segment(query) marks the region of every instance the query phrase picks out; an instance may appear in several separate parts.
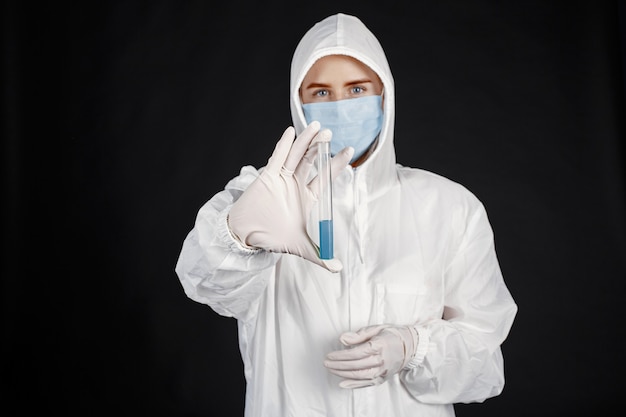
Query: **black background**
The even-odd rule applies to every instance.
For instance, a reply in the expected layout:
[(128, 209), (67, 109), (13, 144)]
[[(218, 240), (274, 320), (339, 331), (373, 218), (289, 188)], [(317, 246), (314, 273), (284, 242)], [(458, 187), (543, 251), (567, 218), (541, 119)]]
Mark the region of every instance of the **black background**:
[(23, 411), (69, 411), (92, 415), (237, 416), (243, 413), (244, 384), (234, 319), (217, 316), (210, 308), (187, 299), (173, 270), (184, 238), (192, 226), (198, 209), (246, 164), (263, 166), (284, 128), (289, 125), (289, 65), (295, 45), (310, 26), (330, 14), (343, 12), (357, 15), (377, 35), (387, 54), (397, 86), (396, 145), (399, 163), (428, 169), (464, 184), (485, 203), (496, 235), (496, 246), (505, 279), (520, 309), (504, 349), (507, 383), (503, 394), (482, 404), (457, 405), (458, 416), (586, 416), (621, 407), (625, 370), (624, 281), (626, 277), (626, 238), (624, 216), (624, 5), (614, 1), (443, 1), (212, 2), (193, 1), (36, 3), (15, 1), (2, 2), (2, 384), (2, 405)]

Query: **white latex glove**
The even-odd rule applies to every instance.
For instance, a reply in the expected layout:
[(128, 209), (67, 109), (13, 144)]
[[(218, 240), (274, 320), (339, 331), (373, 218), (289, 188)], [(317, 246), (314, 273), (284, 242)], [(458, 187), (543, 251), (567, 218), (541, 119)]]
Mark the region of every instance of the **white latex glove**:
[(404, 368), (415, 355), (418, 341), (417, 331), (411, 326), (394, 326), (386, 324), (366, 327), (355, 332), (348, 332), (341, 335), (340, 341), (349, 348), (332, 352), (328, 354), (324, 363), (330, 372), (344, 378), (339, 385), (343, 388), (358, 388), (381, 384)]
[[(317, 201), (318, 189), (318, 176), (306, 184), (306, 180), (317, 156), (317, 141), (330, 141), (332, 135), (329, 129), (320, 130), (320, 122), (314, 121), (295, 139), (295, 131), (293, 127), (287, 128), (278, 142), (265, 168), (258, 177), (244, 192), (232, 207), (228, 215), (228, 225), (233, 235), (246, 246), (276, 252), (293, 254), (313, 262), (333, 272), (341, 270), (343, 264), (337, 259), (325, 260), (319, 259), (319, 248), (307, 233), (306, 224), (313, 204)], [(354, 152), (353, 148), (346, 148), (331, 159), (331, 169), (333, 179), (347, 166)]]

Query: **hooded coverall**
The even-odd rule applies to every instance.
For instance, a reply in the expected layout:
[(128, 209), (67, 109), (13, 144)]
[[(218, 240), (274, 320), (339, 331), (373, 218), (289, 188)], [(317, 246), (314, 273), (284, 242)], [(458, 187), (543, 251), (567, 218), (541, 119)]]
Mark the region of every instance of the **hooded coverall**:
[[(306, 127), (298, 91), (306, 72), (319, 57), (343, 53), (362, 61), (379, 75), (384, 85), (384, 122), (374, 153), (358, 168), (346, 167), (333, 182), (335, 256), (343, 262), (343, 269), (336, 274), (297, 256), (246, 249), (229, 234), (226, 217), (231, 206), (260, 172), (248, 165), (200, 209), (194, 226), (183, 243), (176, 270), (185, 293), (192, 300), (209, 305), (217, 314), (237, 318), (240, 350), (246, 379), (245, 416), (250, 417), (325, 416), (393, 417), (412, 416), (454, 416), (454, 402), (479, 402), (500, 394), (505, 383), (501, 348), (518, 310), (504, 282), (496, 255), (492, 230), (482, 203), (469, 191), (457, 183), (433, 173), (396, 164), (394, 146), (394, 83), (384, 51), (375, 36), (355, 17), (338, 13), (323, 20), (307, 32), (295, 50), (291, 71), (291, 113), (297, 134)], [(341, 349), (340, 334), (374, 324), (414, 325), (420, 336), (413, 363), (382, 384), (358, 389), (339, 388), (340, 378), (330, 373), (322, 364), (327, 353)], [(309, 228), (313, 237), (318, 224), (313, 208)]]

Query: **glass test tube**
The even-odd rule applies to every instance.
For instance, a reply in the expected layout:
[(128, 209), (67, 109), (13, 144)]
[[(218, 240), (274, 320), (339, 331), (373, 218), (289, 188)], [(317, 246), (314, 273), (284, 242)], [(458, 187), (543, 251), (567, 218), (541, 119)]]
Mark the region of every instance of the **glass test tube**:
[(333, 220), (332, 197), (331, 157), (330, 152), (330, 142), (318, 142), (318, 165), (319, 187), (319, 235), (320, 259), (332, 259), (334, 256), (333, 241)]

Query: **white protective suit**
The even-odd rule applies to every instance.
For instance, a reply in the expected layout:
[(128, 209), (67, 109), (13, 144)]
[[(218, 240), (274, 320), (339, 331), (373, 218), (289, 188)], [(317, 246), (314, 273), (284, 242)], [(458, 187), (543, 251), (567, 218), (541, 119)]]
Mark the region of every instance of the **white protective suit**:
[[(343, 262), (343, 269), (337, 274), (296, 256), (243, 248), (228, 231), (226, 217), (231, 206), (260, 172), (248, 165), (200, 209), (194, 226), (184, 242), (176, 270), (188, 298), (208, 305), (220, 315), (237, 318), (241, 353), (247, 382), (245, 415), (249, 417), (325, 416), (393, 417), (410, 416), (454, 416), (453, 402), (481, 402), (500, 393), (504, 385), (503, 359), (500, 347), (512, 325), (517, 308), (503, 280), (495, 252), (493, 234), (483, 205), (464, 187), (436, 174), (396, 164), (394, 146), (394, 82), (383, 50), (373, 34), (355, 17), (339, 14), (324, 19), (307, 32), (296, 49), (291, 69), (291, 111), (297, 134), (306, 126), (298, 91), (305, 74), (318, 58), (332, 54), (345, 54), (362, 61), (378, 73), (384, 84), (384, 122), (375, 152), (359, 168), (346, 167), (334, 181), (335, 256)], [(326, 354), (343, 348), (338, 339), (343, 332), (381, 323), (415, 326), (419, 334), (417, 353), (410, 366), (380, 385), (357, 389), (339, 388), (340, 378), (330, 373), (323, 364)], [(316, 239), (317, 220), (314, 206), (309, 227), (312, 238)]]

